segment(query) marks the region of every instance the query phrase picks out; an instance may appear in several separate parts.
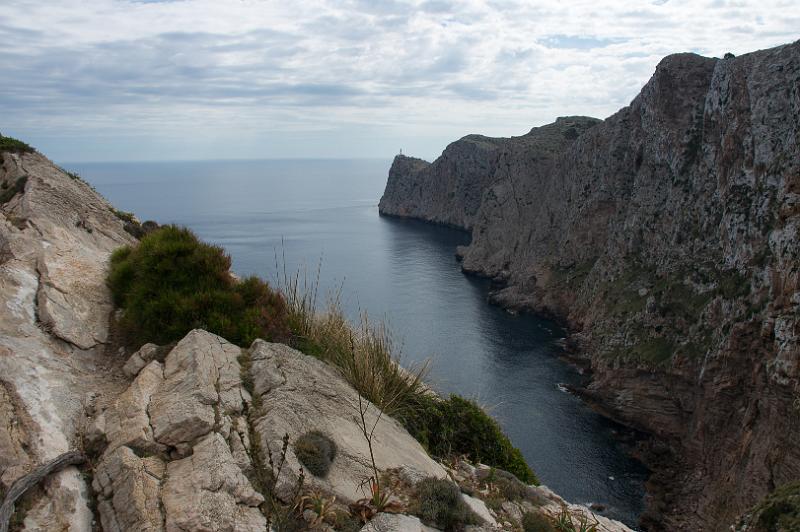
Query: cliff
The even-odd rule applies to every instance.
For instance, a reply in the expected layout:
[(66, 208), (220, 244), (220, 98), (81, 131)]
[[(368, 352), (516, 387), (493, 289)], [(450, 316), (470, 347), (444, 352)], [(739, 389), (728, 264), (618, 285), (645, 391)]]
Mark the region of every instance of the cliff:
[(655, 436), (641, 456), (654, 470), (644, 524), (654, 530), (725, 530), (743, 510), (775, 488), (800, 477), (800, 416), (796, 407), (800, 380), (800, 348), (798, 344), (800, 188), (800, 42), (733, 58), (715, 59), (684, 53), (666, 57), (632, 103), (598, 124), (590, 119), (562, 119), (513, 139), (487, 139), (471, 136), (451, 144), (433, 164), (398, 156), (392, 166), (379, 212), (454, 225), (472, 231), (472, 244), (458, 250), (464, 271), (490, 277), (499, 286), (490, 299), (506, 307), (544, 313), (565, 319), (573, 329), (572, 344), (591, 364), (594, 379), (584, 394), (610, 415)]
[[(0, 530), (4, 530), (10, 515), (12, 531), (147, 531), (380, 530), (431, 531), (471, 523), (473, 532), (518, 528), (526, 515), (589, 522), (606, 532), (631, 532), (626, 526), (570, 504), (543, 486), (526, 485), (509, 473), (458, 458), (443, 463), (434, 460), (402, 424), (359, 395), (341, 368), (281, 344), (257, 340), (244, 349), (202, 329), (194, 329), (170, 345), (147, 344), (132, 350), (121, 341), (120, 315), (107, 284), (110, 255), (123, 246), (141, 246), (133, 235), (143, 236), (154, 224), (139, 226), (131, 215), (116, 210), (77, 175), (67, 173), (25, 145), (0, 136), (0, 418)], [(376, 471), (385, 491), (372, 492)], [(430, 401), (444, 401), (424, 390)]]

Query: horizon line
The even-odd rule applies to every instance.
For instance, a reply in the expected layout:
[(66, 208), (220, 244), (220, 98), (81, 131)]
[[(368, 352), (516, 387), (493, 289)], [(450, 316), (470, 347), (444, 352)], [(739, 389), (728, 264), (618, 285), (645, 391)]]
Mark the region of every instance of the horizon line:
[(337, 161), (360, 160), (364, 161), (371, 160), (387, 160), (392, 159), (396, 156), (354, 157), (271, 157), (249, 158), (231, 158), (199, 159), (167, 159), (115, 160), (86, 160), (64, 161), (56, 161), (58, 165), (79, 164), (103, 164), (114, 163), (118, 164), (163, 163), (208, 162), (248, 162), (271, 161)]

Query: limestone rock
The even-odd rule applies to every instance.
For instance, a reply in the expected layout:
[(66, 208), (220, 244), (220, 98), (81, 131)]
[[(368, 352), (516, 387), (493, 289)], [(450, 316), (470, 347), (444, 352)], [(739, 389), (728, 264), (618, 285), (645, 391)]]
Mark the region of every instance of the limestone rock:
[[(330, 470), (324, 480), (307, 473), (305, 480), (337, 496), (337, 500), (351, 502), (365, 496), (358, 483), (371, 476), (368, 447), (359, 427), (358, 397), (354, 389), (331, 367), (320, 361), (281, 344), (275, 344), (257, 340), (250, 349), (254, 393), (260, 397), (262, 407), (255, 422), (255, 427), (262, 449), (269, 447), (276, 457), (280, 451), (283, 436), (288, 433), (291, 443), (307, 431), (318, 430), (328, 435), (336, 444), (338, 451)], [(427, 456), (424, 450), (397, 421), (388, 416), (382, 416), (374, 433), (373, 446), (377, 466), (382, 470), (406, 466), (421, 472), (426, 476), (445, 477), (443, 468)], [(292, 486), (300, 466), (290, 444), (284, 482), (285, 486)], [(373, 423), (378, 413), (377, 408), (365, 401), (368, 406), (367, 423)]]
[(194, 446), (192, 456), (167, 464), (168, 477), (164, 485), (163, 496), (167, 531), (198, 530), (261, 532), (266, 528), (266, 520), (257, 507), (265, 500), (253, 488), (236, 464), (224, 439), (217, 433), (212, 433)]
[(122, 368), (124, 373), (131, 378), (135, 377), (150, 361), (154, 360), (158, 353), (159, 349), (157, 345), (148, 342), (132, 355), (131, 355), (126, 363)]
[(104, 528), (108, 530), (163, 530), (168, 531), (204, 530), (245, 532), (265, 529), (266, 521), (258, 506), (265, 501), (242, 472), (251, 471), (249, 429), (242, 415), (246, 393), (241, 387), (238, 358), (241, 350), (219, 337), (201, 330), (189, 332), (169, 353), (163, 363), (153, 360), (140, 370), (130, 385), (103, 414), (107, 446), (97, 468), (94, 488), (99, 500), (98, 508)]
[(11, 395), (0, 381), (0, 486), (6, 492), (13, 482), (28, 472), (30, 459), (25, 449), (28, 445), (28, 436), (22, 413), (16, 407)]
[(96, 467), (93, 486), (98, 498), (98, 510), (103, 528), (106, 532), (124, 532), (134, 530), (145, 532), (162, 532), (164, 528), (164, 517), (160, 498), (165, 469), (165, 463), (157, 457), (140, 458), (130, 448), (122, 446), (107, 453)]
[(122, 445), (141, 452), (158, 453), (164, 450), (164, 445), (155, 441), (151, 420), (148, 411), (153, 396), (163, 382), (163, 366), (155, 360), (142, 370), (129, 388), (120, 395), (109, 410), (101, 418), (105, 429), (105, 433), (110, 451)]
[(408, 515), (387, 513), (379, 513), (362, 528), (360, 532), (426, 532), (436, 530), (423, 524), (417, 517)]
[(181, 340), (166, 358), (164, 368), (164, 381), (152, 397), (149, 408), (149, 412), (155, 438), (159, 443), (170, 446), (191, 445), (194, 441), (212, 430), (222, 414), (236, 414), (242, 412), (243, 398), (240, 386), (240, 368), (237, 359), (241, 350), (220, 337), (201, 330), (194, 330)]
[(468, 507), (486, 524), (490, 526), (496, 526), (497, 522), (491, 514), (485, 503), (481, 500), (463, 493), (462, 494), (462, 498)]

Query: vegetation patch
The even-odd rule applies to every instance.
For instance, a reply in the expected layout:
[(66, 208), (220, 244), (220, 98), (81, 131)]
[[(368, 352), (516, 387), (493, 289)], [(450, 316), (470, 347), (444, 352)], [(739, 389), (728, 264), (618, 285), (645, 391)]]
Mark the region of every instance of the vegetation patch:
[(446, 531), (456, 531), (463, 530), (466, 526), (479, 524), (479, 519), (466, 504), (457, 485), (448, 480), (429, 477), (419, 482), (416, 489), (416, 500), (415, 509), (417, 514), (424, 522)]
[(22, 176), (17, 178), (13, 185), (9, 186), (4, 181), (3, 184), (2, 189), (0, 189), (0, 204), (7, 204), (16, 194), (24, 192), (24, 189), (27, 182), (27, 176)]
[(294, 444), (294, 451), (296, 456), (300, 462), (309, 472), (318, 477), (325, 477), (329, 470), (336, 455), (337, 449), (335, 442), (322, 432), (315, 430), (304, 434), (297, 439)]
[(480, 462), (509, 472), (525, 483), (538, 484), (538, 479), (526, 462), (519, 449), (515, 448), (494, 419), (473, 402), (453, 394), (446, 401), (430, 395), (419, 396), (416, 407), (409, 410), (399, 417), (406, 429), (435, 456), (442, 457), (464, 455), (476, 463)]
[(29, 145), (21, 141), (11, 137), (4, 136), (0, 133), (0, 154), (8, 152), (9, 153), (14, 153), (18, 154), (31, 153), (35, 152), (35, 149)]
[(316, 301), (316, 288), (300, 287), (299, 275), (289, 279), (284, 279), (283, 292), (288, 303), (288, 319), (293, 335), (292, 343), (297, 349), (322, 360), (337, 368), (341, 374), (359, 393), (387, 414), (401, 417), (404, 412), (416, 408), (420, 397), (427, 393), (422, 379), (426, 372), (426, 365), (409, 371), (400, 366), (390, 333), (383, 323), (372, 323), (366, 313), (362, 315), (360, 323), (354, 326), (348, 321), (336, 297), (330, 301), (326, 312), (318, 312)]
[(747, 516), (740, 525), (750, 532), (786, 532), (800, 530), (800, 482), (795, 482), (778, 488), (772, 493), (763, 499)]
[(717, 282), (717, 292), (723, 297), (728, 300), (732, 300), (749, 295), (751, 288), (749, 280), (735, 269), (720, 272)]
[(527, 512), (523, 514), (522, 523), (523, 532), (558, 532), (553, 523), (547, 516), (540, 512)]
[(282, 296), (255, 276), (236, 282), (230, 273), (230, 259), (220, 247), (201, 243), (190, 230), (173, 226), (165, 226), (143, 237), (137, 246), (120, 248), (113, 253), (108, 281), (115, 303), (125, 311), (120, 324), (128, 340), (134, 343), (152, 342), (162, 344), (178, 340), (194, 328), (201, 328), (219, 335), (240, 346), (248, 346), (257, 338), (272, 340), (285, 340), (289, 335), (285, 302)]
[(119, 210), (112, 207), (113, 214), (122, 221), (128, 223), (136, 223), (135, 215), (131, 212)]
[(568, 267), (561, 267), (553, 266), (552, 272), (555, 284), (559, 285), (563, 285), (569, 288), (575, 289), (583, 285), (598, 259), (592, 258)]

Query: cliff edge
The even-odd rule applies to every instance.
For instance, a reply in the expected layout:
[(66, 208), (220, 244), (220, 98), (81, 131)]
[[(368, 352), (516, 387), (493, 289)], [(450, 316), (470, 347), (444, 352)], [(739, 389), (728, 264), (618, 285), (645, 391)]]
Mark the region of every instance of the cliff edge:
[(800, 478), (800, 413), (797, 409), (800, 380), (800, 289), (800, 41), (795, 43), (722, 60), (684, 53), (666, 57), (632, 103), (600, 123), (585, 119), (567, 136), (544, 147), (534, 140), (540, 130), (564, 130), (563, 119), (514, 139), (462, 140), (450, 145), (433, 164), (395, 159), (379, 212), (454, 225), (472, 231), (472, 244), (459, 250), (464, 271), (493, 278), (500, 287), (490, 296), (498, 305), (559, 316), (571, 325), (573, 346), (592, 364), (593, 381), (584, 394), (612, 417), (656, 436), (640, 453), (653, 470), (644, 524), (654, 530), (725, 530), (741, 512), (777, 487)]

